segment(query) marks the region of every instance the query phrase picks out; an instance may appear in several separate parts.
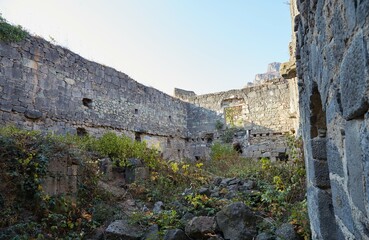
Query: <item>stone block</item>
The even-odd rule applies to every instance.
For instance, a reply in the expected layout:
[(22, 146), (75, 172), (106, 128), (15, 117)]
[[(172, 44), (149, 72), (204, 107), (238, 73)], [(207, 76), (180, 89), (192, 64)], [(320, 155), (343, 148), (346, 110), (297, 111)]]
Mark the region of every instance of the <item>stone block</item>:
[(344, 118), (348, 120), (362, 116), (368, 109), (369, 105), (367, 101), (367, 95), (369, 91), (369, 83), (368, 66), (367, 51), (365, 45), (362, 31), (360, 30), (354, 37), (348, 50), (347, 50), (341, 65), (339, 78), (340, 80), (340, 87), (342, 100), (343, 114)]
[(361, 211), (365, 212), (364, 201), (363, 166), (364, 159), (363, 158), (363, 153), (361, 148), (360, 129), (363, 122), (362, 120), (352, 120), (346, 122), (345, 131), (345, 137), (346, 135), (345, 144), (345, 149), (348, 172), (348, 189), (353, 202)]
[(314, 186), (316, 186), (320, 188), (325, 189), (329, 188), (330, 186), (329, 172), (328, 165), (327, 161), (318, 160), (314, 159), (311, 159), (313, 168), (309, 173), (310, 179)]
[(367, 113), (366, 118), (360, 135), (361, 143), (361, 147), (363, 154), (364, 160), (363, 165), (364, 169), (363, 174), (365, 185), (365, 199), (368, 204), (369, 202), (369, 150), (368, 152), (369, 146), (369, 117)]
[(350, 206), (348, 197), (344, 190), (343, 191), (343, 187), (339, 185), (336, 181), (332, 181), (331, 185), (332, 195), (332, 201), (335, 215), (340, 218), (349, 231), (353, 232), (354, 230), (354, 222), (352, 218), (351, 206)]
[(336, 232), (337, 226), (336, 226), (332, 203), (332, 198), (329, 192), (315, 187), (313, 186), (309, 186), (307, 192), (308, 210), (311, 226), (314, 231), (313, 239), (336, 239)]
[(35, 120), (41, 118), (43, 116), (41, 112), (37, 110), (31, 110), (29, 109), (24, 112), (25, 117), (31, 119)]
[(327, 155), (329, 170), (331, 173), (336, 174), (342, 177), (344, 177), (343, 165), (342, 158), (337, 147), (334, 143), (333, 141), (328, 141), (327, 144)]
[(326, 144), (327, 140), (324, 138), (318, 138), (318, 137), (311, 140), (312, 154), (312, 158), (322, 160), (326, 160), (327, 158)]
[(13, 106), (12, 109), (12, 111), (20, 113), (24, 113), (26, 110), (26, 108), (21, 106)]

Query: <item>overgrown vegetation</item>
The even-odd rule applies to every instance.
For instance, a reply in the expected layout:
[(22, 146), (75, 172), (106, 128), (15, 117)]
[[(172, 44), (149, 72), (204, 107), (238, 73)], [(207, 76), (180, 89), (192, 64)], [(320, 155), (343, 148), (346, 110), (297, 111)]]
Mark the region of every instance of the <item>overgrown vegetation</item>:
[[(130, 218), (130, 222), (139, 224), (144, 227), (157, 224), (162, 236), (167, 229), (183, 227), (181, 219), (185, 213), (206, 216), (213, 216), (224, 206), (234, 201), (242, 201), (267, 219), (271, 219), (270, 224), (260, 224), (259, 230), (266, 231), (274, 228), (284, 222), (291, 222), (302, 236), (309, 237), (309, 225), (307, 216), (305, 196), (305, 174), (300, 141), (296, 141), (293, 137), (289, 137), (291, 161), (285, 162), (273, 162), (265, 158), (258, 161), (242, 158), (233, 150), (232, 146), (218, 143), (213, 143), (210, 161), (192, 163), (184, 161), (178, 162), (163, 160), (155, 149), (147, 149), (145, 142), (136, 142), (125, 136), (119, 136), (114, 133), (106, 133), (100, 138), (88, 136), (82, 137), (69, 135), (59, 136), (32, 131), (25, 131), (12, 127), (0, 128), (0, 168), (4, 171), (0, 171), (0, 239), (82, 239), (92, 234), (96, 228), (122, 217), (122, 209), (117, 202), (123, 201), (100, 189), (97, 184), (101, 176), (98, 170), (98, 158), (110, 157), (117, 168), (129, 167), (129, 158), (140, 158), (149, 168), (150, 175), (148, 180), (126, 185), (127, 197), (133, 198), (150, 207), (145, 211), (135, 211)], [(77, 195), (69, 194), (51, 196), (45, 193), (42, 182), (47, 174), (48, 165), (54, 161), (70, 161), (79, 163), (80, 169)], [(210, 183), (213, 176), (234, 177), (253, 180), (259, 189), (251, 195), (242, 194), (230, 199), (211, 197), (198, 192), (199, 188)], [(163, 200), (165, 208), (158, 212), (151, 210), (153, 203)]]
[(273, 219), (272, 224), (268, 226), (260, 226), (260, 228), (274, 228), (278, 225), (287, 221), (293, 224), (296, 228), (298, 233), (306, 239), (310, 238), (310, 227), (307, 213), (306, 196), (306, 180), (301, 139), (295, 139), (294, 136), (287, 136), (287, 140), (289, 147), (289, 161), (285, 161), (271, 162), (268, 158), (263, 158), (257, 161), (240, 157), (231, 145), (216, 143), (212, 146), (211, 160), (207, 165), (206, 169), (218, 176), (236, 177), (252, 179), (257, 183), (259, 191), (256, 195), (248, 196), (242, 196), (241, 198), (247, 205), (251, 206), (258, 211), (264, 212), (266, 217)]
[[(93, 166), (87, 163), (92, 158), (85, 153), (81, 153), (77, 148), (56, 141), (50, 134), (45, 136), (35, 131), (23, 131), (13, 127), (0, 128), (0, 169), (0, 197), (1, 201), (0, 208), (1, 215), (0, 222), (0, 229), (7, 229), (0, 232), (0, 239), (28, 239), (32, 238), (43, 239), (71, 238), (76, 239), (81, 238), (95, 227), (95, 223), (91, 217), (92, 205), (91, 199), (98, 199), (98, 194), (96, 186), (97, 180)], [(81, 176), (76, 201), (73, 200), (74, 196), (51, 196), (45, 193), (42, 186), (42, 180), (46, 177), (48, 164), (53, 161), (75, 161), (79, 163)]]
[(28, 34), (20, 25), (15, 26), (8, 23), (0, 14), (0, 40), (7, 42), (18, 42), (23, 40)]

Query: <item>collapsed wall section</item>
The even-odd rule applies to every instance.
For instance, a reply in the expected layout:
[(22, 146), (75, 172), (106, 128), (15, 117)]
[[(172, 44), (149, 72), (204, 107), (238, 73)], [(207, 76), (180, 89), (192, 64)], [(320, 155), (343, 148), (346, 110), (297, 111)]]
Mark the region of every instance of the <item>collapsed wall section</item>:
[(187, 124), (187, 104), (153, 88), (145, 86), (135, 81), (125, 74), (108, 67), (89, 61), (62, 47), (53, 45), (43, 39), (35, 37), (27, 37), (23, 42), (8, 44), (0, 42), (0, 125), (12, 123), (25, 128), (52, 132), (64, 134), (69, 133), (82, 135), (88, 133), (98, 135), (109, 130), (124, 133), (136, 140), (146, 140), (151, 146), (155, 146), (164, 153), (164, 157), (177, 159), (188, 155), (186, 150)]
[(369, 152), (369, 117), (368, 113), (369, 105), (369, 1), (311, 1), (297, 0), (297, 6), (300, 13), (295, 19), (297, 42), (296, 54), (299, 83), (300, 109), (305, 156), (308, 178), (308, 206), (313, 239), (369, 239), (369, 211)]

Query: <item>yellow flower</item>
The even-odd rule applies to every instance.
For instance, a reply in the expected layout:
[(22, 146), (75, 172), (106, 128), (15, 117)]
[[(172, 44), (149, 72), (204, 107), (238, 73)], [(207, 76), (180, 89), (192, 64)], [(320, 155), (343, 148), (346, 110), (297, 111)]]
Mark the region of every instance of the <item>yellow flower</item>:
[(179, 171), (178, 163), (174, 163), (176, 162), (172, 163), (174, 162), (170, 163), (170, 166), (173, 172), (175, 173)]
[(201, 168), (204, 164), (202, 163), (197, 163), (196, 166), (197, 168)]

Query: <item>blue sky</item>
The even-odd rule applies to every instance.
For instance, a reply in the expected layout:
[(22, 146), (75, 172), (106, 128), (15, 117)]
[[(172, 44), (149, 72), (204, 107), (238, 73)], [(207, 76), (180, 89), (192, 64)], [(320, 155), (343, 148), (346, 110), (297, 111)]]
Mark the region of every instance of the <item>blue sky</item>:
[(194, 91), (198, 94), (208, 93), (241, 88), (254, 79), (255, 74), (265, 72), (268, 63), (276, 61), (283, 62), (288, 60), (288, 46), (291, 36), (289, 8), (285, 0), (109, 0), (4, 0), (0, 0), (0, 12), (9, 21), (23, 26), (32, 33), (43, 37), (48, 40), (55, 39), (56, 43), (68, 48), (86, 58), (115, 68), (127, 74), (139, 82), (171, 94), (176, 87)]

